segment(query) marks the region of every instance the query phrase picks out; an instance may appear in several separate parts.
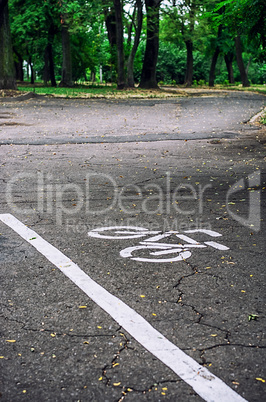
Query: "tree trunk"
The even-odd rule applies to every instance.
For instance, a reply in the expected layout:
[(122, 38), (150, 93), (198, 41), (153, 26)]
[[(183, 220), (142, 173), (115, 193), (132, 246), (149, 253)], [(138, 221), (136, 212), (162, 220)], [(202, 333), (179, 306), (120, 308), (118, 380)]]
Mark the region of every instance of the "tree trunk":
[(248, 73), (249, 69), (252, 59), (252, 57), (250, 57), (247, 65), (245, 70), (248, 77)]
[(215, 73), (215, 69), (218, 58), (220, 51), (218, 46), (217, 46), (213, 55), (210, 69), (209, 76), (209, 87), (214, 87)]
[(23, 81), (24, 79), (23, 63), (23, 59), (21, 55), (15, 50), (17, 49), (13, 49), (14, 52), (16, 56), (17, 60), (15, 62), (16, 75), (16, 79), (19, 81)]
[(214, 87), (215, 75), (215, 70), (218, 58), (220, 51), (219, 44), (219, 40), (221, 36), (222, 32), (222, 27), (220, 24), (218, 28), (217, 41), (217, 45), (214, 53), (212, 59), (209, 75), (209, 87)]
[(44, 84), (47, 85), (49, 80), (51, 80), (51, 85), (52, 87), (56, 87), (56, 83), (54, 71), (54, 65), (52, 49), (52, 44), (50, 43), (48, 43), (45, 50), (45, 62), (43, 80), (44, 80)]
[(184, 84), (187, 88), (188, 87), (192, 85), (193, 75), (193, 44), (192, 40), (188, 40), (186, 41), (185, 41), (187, 53), (187, 57), (186, 70), (185, 80)]
[(137, 0), (134, 4), (133, 15), (132, 13), (131, 23), (130, 21), (127, 25), (127, 44), (129, 48), (131, 45), (132, 37), (132, 33), (135, 17), (137, 6)]
[(28, 63), (30, 68), (31, 80), (31, 84), (34, 84), (34, 70), (32, 62), (32, 58), (30, 55)]
[(29, 79), (29, 64), (27, 60), (26, 70), (27, 82)]
[(54, 30), (54, 25), (52, 21), (51, 23), (48, 31), (48, 35), (47, 54), (49, 66), (49, 77), (51, 81), (51, 85), (52, 87), (56, 87), (57, 86), (55, 77), (54, 66), (53, 50)]
[(156, 68), (158, 56), (159, 46), (159, 16), (160, 0), (145, 0), (147, 21), (147, 33), (146, 46), (141, 76), (140, 87), (146, 89), (153, 88), (157, 89), (158, 87), (156, 76)]
[(114, 66), (116, 70), (116, 60), (117, 62), (116, 55), (116, 21), (114, 9), (109, 10), (107, 3), (104, 7), (104, 11), (106, 27), (108, 35), (108, 41), (109, 39), (111, 57), (110, 58), (110, 77), (111, 83), (113, 80), (113, 74)]
[(142, 2), (141, 0), (137, 0), (136, 2), (137, 6), (137, 24), (134, 41), (127, 63), (127, 79), (126, 79), (128, 88), (129, 87), (134, 87), (134, 61), (136, 52), (139, 44), (142, 26), (143, 17)]
[(246, 72), (242, 56), (242, 51), (241, 40), (239, 35), (236, 36), (235, 40), (236, 54), (236, 58), (238, 66), (240, 73), (242, 83), (243, 87), (249, 87), (250, 85)]
[(84, 81), (87, 82), (88, 81), (86, 71), (86, 70), (84, 67), (83, 73)]
[(68, 26), (63, 21), (61, 29), (62, 28), (61, 32), (62, 34), (62, 51), (63, 55), (62, 70), (62, 74), (61, 81), (59, 85), (61, 87), (69, 87), (73, 86), (72, 75), (72, 63), (71, 52), (70, 35), (68, 30)]
[(228, 80), (230, 84), (234, 84), (235, 80), (234, 82), (233, 65), (233, 56), (234, 56), (232, 52), (228, 52), (228, 53), (224, 55), (224, 58), (226, 65), (228, 73)]
[(19, 62), (15, 60), (14, 62), (15, 66), (15, 74), (16, 80), (19, 80), (20, 81), (19, 77), (20, 73), (20, 69)]
[(44, 85), (46, 86), (48, 85), (49, 77), (49, 63), (48, 48), (48, 44), (45, 49), (44, 58), (44, 68), (43, 77)]
[(125, 80), (124, 61), (124, 57), (123, 36), (123, 31), (122, 12), (122, 8), (120, 0), (114, 0), (114, 5), (116, 21), (116, 31), (117, 53), (117, 89), (123, 89), (125, 86)]
[(15, 77), (15, 69), (13, 56), (13, 52), (11, 40), (11, 33), (9, 24), (8, 5), (8, 0), (0, 0), (0, 44), (1, 42), (0, 51), (0, 89), (16, 89), (17, 87)]
[(50, 42), (47, 47), (49, 63), (49, 74), (51, 82), (51, 86), (54, 87), (56, 87), (57, 86), (55, 76), (54, 67), (53, 50), (52, 45)]
[(193, 37), (195, 25), (195, 21), (196, 13), (198, 6), (197, 0), (191, 0), (193, 1), (185, 0), (181, 6), (182, 9), (184, 6), (189, 8), (188, 18), (182, 18), (182, 28), (181, 30), (184, 42), (185, 42), (187, 54), (186, 67), (186, 72), (184, 81), (184, 85), (188, 87), (192, 85), (193, 75)]

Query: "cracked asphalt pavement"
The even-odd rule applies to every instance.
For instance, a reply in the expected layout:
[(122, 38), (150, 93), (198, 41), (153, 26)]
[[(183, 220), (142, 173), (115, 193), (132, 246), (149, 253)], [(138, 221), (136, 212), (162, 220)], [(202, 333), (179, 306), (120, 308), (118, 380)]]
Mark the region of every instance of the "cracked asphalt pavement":
[[(40, 98), (19, 102), (0, 102), (1, 201), (0, 214), (11, 214), (67, 256), (98, 284), (132, 308), (165, 337), (248, 401), (262, 401), (265, 397), (266, 381), (265, 354), (265, 129), (247, 122), (264, 107), (265, 97), (257, 94), (229, 92), (210, 96), (157, 100), (76, 100)], [(95, 303), (39, 252), (0, 220), (1, 326), (0, 401), (202, 401), (201, 397), (184, 381), (140, 344), (121, 326)], [(110, 230), (93, 237), (87, 232), (95, 233), (97, 228), (108, 228), (116, 226), (145, 228), (154, 233), (140, 238), (112, 238)], [(191, 254), (178, 260), (177, 243)], [(157, 233), (162, 238), (148, 240)], [(214, 231), (220, 234), (216, 239), (211, 236)], [(155, 248), (145, 247), (150, 240)]]

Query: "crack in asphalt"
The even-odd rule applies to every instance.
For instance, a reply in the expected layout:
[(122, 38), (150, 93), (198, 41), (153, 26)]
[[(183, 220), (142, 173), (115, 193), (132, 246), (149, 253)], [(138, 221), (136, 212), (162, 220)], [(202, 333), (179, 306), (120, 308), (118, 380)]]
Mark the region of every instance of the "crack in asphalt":
[(182, 298), (185, 293), (179, 288), (182, 282), (185, 278), (189, 278), (197, 274), (212, 276), (213, 278), (213, 275), (202, 273), (198, 269), (197, 267), (192, 265), (192, 264), (185, 260), (184, 261), (193, 271), (191, 274), (182, 276), (178, 281), (176, 285), (173, 286), (173, 288), (177, 289), (179, 293), (177, 303), (179, 303), (183, 306), (185, 307), (189, 307), (197, 316), (199, 316), (197, 320), (194, 322), (197, 324), (203, 325), (210, 328), (213, 328), (222, 332), (225, 332), (225, 341), (226, 339), (229, 344), (230, 342), (229, 338), (230, 334), (230, 331), (226, 329), (223, 329), (217, 326), (212, 325), (205, 323), (202, 322), (203, 317), (204, 319), (204, 314), (197, 310), (197, 308), (193, 305), (183, 302)]
[(124, 401), (128, 394), (132, 393), (145, 394), (151, 391), (157, 387), (162, 386), (168, 383), (179, 383), (182, 381), (181, 379), (177, 380), (169, 380), (159, 381), (155, 383), (144, 389), (138, 389), (138, 388), (126, 385), (112, 383), (112, 370), (119, 365), (118, 361), (121, 355), (124, 351), (129, 349), (134, 350), (134, 348), (129, 346), (130, 341), (125, 334), (121, 332), (122, 328), (121, 326), (116, 332), (119, 332), (119, 335), (123, 338), (123, 342), (120, 343), (121, 347), (115, 354), (113, 358), (110, 363), (105, 365), (102, 369), (102, 376), (105, 380), (105, 386), (111, 386), (114, 388), (121, 388), (121, 396), (114, 402), (120, 402)]
[(182, 298), (186, 293), (182, 290), (180, 288), (182, 282), (185, 278), (189, 278), (197, 274), (201, 274), (217, 278), (215, 280), (222, 279), (217, 276), (203, 273), (195, 266), (194, 266), (184, 259), (184, 262), (194, 271), (190, 274), (184, 275), (178, 279), (177, 283), (172, 287), (179, 291), (179, 294), (177, 302), (178, 304), (179, 302), (182, 306), (191, 308), (193, 312), (200, 316), (195, 323), (211, 328), (215, 329), (224, 333), (225, 333), (224, 339), (227, 343), (219, 343), (215, 345), (203, 348), (193, 348), (193, 350), (199, 352), (199, 357), (201, 361), (203, 366), (209, 366), (213, 362), (206, 360), (205, 355), (206, 351), (213, 350), (217, 348), (226, 346), (233, 347), (253, 348), (260, 349), (265, 349), (266, 346), (254, 345), (248, 345), (241, 343), (231, 343), (230, 339), (231, 333), (228, 329), (224, 329), (214, 325), (207, 324), (202, 322), (203, 317), (204, 319), (204, 314), (197, 310), (196, 307), (190, 304), (183, 302)]
[(204, 348), (205, 349), (198, 349), (198, 351), (202, 352), (206, 352), (206, 351), (214, 349), (218, 347), (240, 347), (247, 348), (266, 349), (266, 346), (256, 345), (247, 345), (240, 343), (219, 343), (219, 344)]
[(204, 348), (198, 349), (197, 350), (199, 353), (199, 358), (200, 358), (202, 362), (201, 364), (204, 366), (208, 366), (213, 363), (212, 362), (212, 361), (206, 359), (205, 356), (204, 356), (207, 351), (222, 347), (238, 347), (250, 349), (266, 349), (266, 346), (252, 345), (247, 345), (239, 343), (233, 343), (227, 342), (229, 343), (219, 343), (219, 344)]
[[(27, 327), (26, 323), (17, 319), (8, 317), (4, 315), (1, 315), (0, 317), (11, 322), (14, 322), (18, 324), (21, 324), (21, 329), (32, 332), (42, 332), (40, 333), (46, 332), (50, 334), (52, 333), (56, 336), (67, 336), (71, 338), (87, 338), (108, 337), (113, 337), (114, 335), (118, 330), (116, 330), (112, 333), (106, 334), (99, 334), (101, 333), (93, 334), (78, 334), (71, 332), (72, 333), (58, 332), (53, 329), (41, 328), (33, 328)], [(9, 306), (5, 306), (8, 308), (9, 310)]]
[(119, 334), (122, 338), (123, 336), (124, 341), (120, 343), (121, 348), (115, 353), (113, 359), (112, 359), (110, 364), (106, 364), (102, 369), (102, 376), (105, 380), (105, 385), (107, 386), (111, 385), (111, 379), (107, 374), (107, 370), (111, 370), (119, 364), (117, 361), (119, 359), (120, 355), (123, 351), (127, 349), (131, 349), (134, 350), (134, 349), (129, 347), (128, 344), (129, 346), (130, 341), (122, 331), (121, 333), (122, 327), (120, 326), (116, 331), (117, 334), (119, 331)]

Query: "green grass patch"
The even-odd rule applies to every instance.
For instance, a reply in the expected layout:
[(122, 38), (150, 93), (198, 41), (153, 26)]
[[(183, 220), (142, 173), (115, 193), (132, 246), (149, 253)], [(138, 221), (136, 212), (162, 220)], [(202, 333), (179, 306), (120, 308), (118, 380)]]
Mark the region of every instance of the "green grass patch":
[(260, 120), (260, 124), (265, 125), (266, 125), (266, 113), (265, 111)]
[(230, 84), (232, 85), (222, 85), (218, 87), (223, 88), (229, 90), (245, 91), (263, 93), (261, 94), (266, 94), (266, 85), (252, 85), (249, 87), (244, 87), (241, 85), (234, 85)]
[(38, 94), (47, 95), (59, 96), (70, 97), (76, 97), (84, 95), (111, 95), (117, 93), (116, 86), (76, 86), (72, 88), (58, 87), (54, 87), (34, 86), (18, 86), (18, 91), (29, 92), (34, 92)]
[(18, 90), (24, 92), (33, 92), (37, 94), (44, 95), (48, 95), (56, 97), (73, 98), (132, 98), (159, 98), (174, 97), (180, 96), (180, 93), (168, 93), (159, 89), (157, 90), (143, 90), (138, 88), (121, 90), (116, 89), (116, 85), (76, 85), (70, 88), (62, 87), (43, 87), (40, 83), (36, 83), (36, 85), (28, 85), (26, 84), (18, 86)]
[[(131, 98), (161, 98), (182, 96), (186, 95), (186, 89), (182, 86), (178, 86), (178, 88), (169, 86), (166, 87), (161, 90), (143, 90), (138, 88), (121, 90), (117, 90), (115, 84), (101, 84), (79, 85), (70, 88), (62, 87), (57, 87), (43, 86), (43, 84), (39, 82), (33, 85), (26, 83), (18, 85), (18, 90), (24, 92), (34, 92), (41, 95), (48, 95), (56, 97), (75, 98)], [(216, 85), (212, 90), (218, 89), (227, 90), (248, 91), (266, 94), (266, 85), (253, 85), (247, 88), (239, 85)], [(197, 90), (207, 90), (211, 88), (206, 85), (197, 85)]]

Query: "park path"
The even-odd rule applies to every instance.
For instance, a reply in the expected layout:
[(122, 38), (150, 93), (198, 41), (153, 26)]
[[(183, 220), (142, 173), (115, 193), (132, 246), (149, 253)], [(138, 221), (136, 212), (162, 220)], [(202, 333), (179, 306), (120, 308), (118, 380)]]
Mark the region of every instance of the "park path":
[[(9, 102), (1, 106), (0, 242), (1, 330), (1, 397), (3, 401), (39, 400), (74, 401), (191, 401), (211, 400), (214, 393), (218, 402), (222, 400), (220, 390), (230, 388), (232, 400), (262, 401), (265, 394), (265, 207), (265, 132), (258, 127), (243, 123), (262, 108), (264, 98), (259, 95), (241, 94), (220, 95), (216, 97), (196, 97), (168, 100), (127, 101), (30, 99), (26, 102)], [(125, 118), (133, 121), (134, 115), (146, 131), (138, 134), (125, 125)], [(157, 343), (149, 342), (149, 335), (162, 336), (164, 347), (160, 352)], [(178, 358), (171, 360), (170, 346), (190, 369), (185, 371)], [(232, 115), (226, 122), (218, 117), (220, 110), (222, 116)], [(96, 290), (104, 295), (100, 302)], [(87, 125), (88, 139), (83, 131)], [(215, 393), (210, 392), (214, 381)]]
[(74, 143), (129, 142), (143, 141), (185, 140), (209, 138), (234, 138), (244, 129), (243, 122), (246, 122), (263, 108), (265, 99), (263, 95), (239, 92), (216, 93), (209, 92), (205, 95), (166, 99), (130, 99), (126, 100), (86, 99), (69, 99), (42, 97), (34, 98), (21, 102), (0, 102), (0, 144), (33, 144), (31, 145)]

